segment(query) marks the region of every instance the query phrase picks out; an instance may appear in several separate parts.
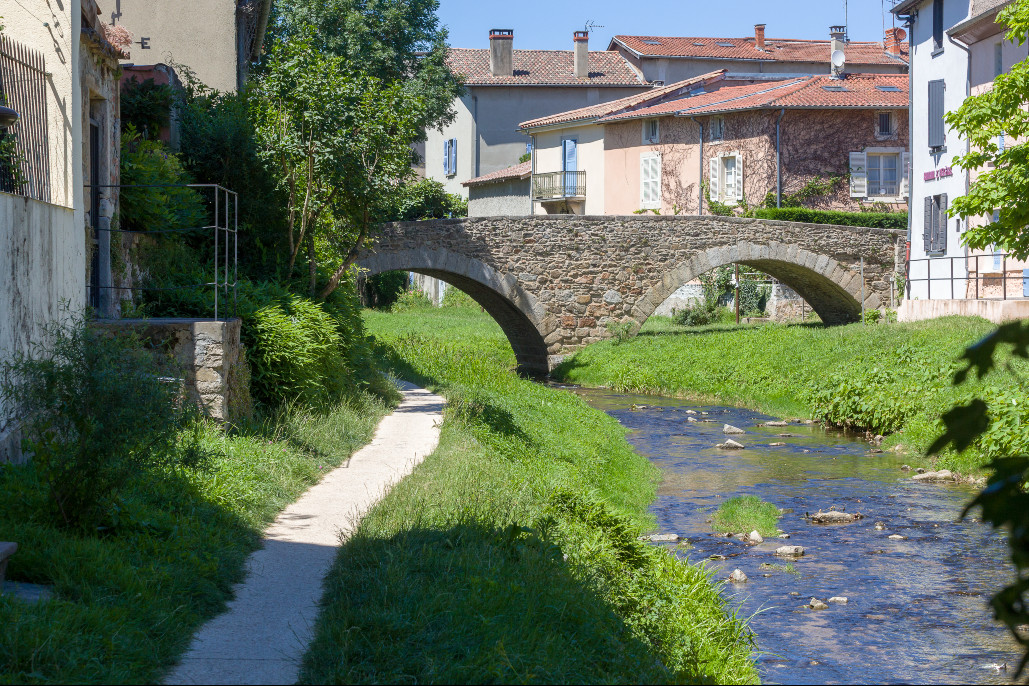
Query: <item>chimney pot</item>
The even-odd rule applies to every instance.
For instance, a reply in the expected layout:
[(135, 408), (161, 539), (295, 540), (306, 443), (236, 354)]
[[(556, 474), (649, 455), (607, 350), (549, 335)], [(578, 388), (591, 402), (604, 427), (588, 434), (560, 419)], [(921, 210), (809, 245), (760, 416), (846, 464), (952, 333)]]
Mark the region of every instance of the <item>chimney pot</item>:
[(755, 24), (754, 28), (755, 30), (755, 46), (758, 50), (765, 51), (765, 24)]
[(886, 30), (884, 41), (884, 48), (887, 53), (896, 56), (901, 56), (902, 44), (906, 37), (906, 32), (901, 28), (891, 28)]
[(573, 61), (573, 70), (575, 78), (588, 78), (589, 74), (589, 62), (588, 35), (588, 31), (575, 31), (573, 35), (573, 46), (574, 50)]
[[(846, 26), (835, 25), (830, 27), (830, 56), (837, 51), (845, 52), (846, 44)], [(844, 69), (838, 69), (830, 62), (830, 74), (835, 77), (841, 77)]]
[(513, 76), (513, 29), (491, 29), (489, 34), (490, 44), (490, 71), (493, 76)]

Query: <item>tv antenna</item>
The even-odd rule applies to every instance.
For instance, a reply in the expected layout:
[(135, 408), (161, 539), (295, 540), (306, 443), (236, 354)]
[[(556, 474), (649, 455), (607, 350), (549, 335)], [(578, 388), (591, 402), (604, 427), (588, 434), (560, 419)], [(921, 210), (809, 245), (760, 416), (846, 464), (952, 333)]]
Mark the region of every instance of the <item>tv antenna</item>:
[(596, 23), (591, 20), (587, 20), (585, 24), (584, 30), (587, 32), (591, 32), (594, 28), (604, 28), (604, 26)]

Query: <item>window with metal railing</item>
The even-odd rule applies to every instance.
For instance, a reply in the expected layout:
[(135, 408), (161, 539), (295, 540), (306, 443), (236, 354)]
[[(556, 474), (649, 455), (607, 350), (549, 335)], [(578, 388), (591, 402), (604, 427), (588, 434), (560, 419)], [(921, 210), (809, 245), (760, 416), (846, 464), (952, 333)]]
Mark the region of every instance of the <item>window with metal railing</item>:
[(13, 109), (20, 117), (7, 131), (0, 130), (0, 191), (25, 196), (46, 202), (51, 201), (49, 143), (48, 138), (46, 69), (43, 55), (28, 48), (0, 34), (0, 104)]

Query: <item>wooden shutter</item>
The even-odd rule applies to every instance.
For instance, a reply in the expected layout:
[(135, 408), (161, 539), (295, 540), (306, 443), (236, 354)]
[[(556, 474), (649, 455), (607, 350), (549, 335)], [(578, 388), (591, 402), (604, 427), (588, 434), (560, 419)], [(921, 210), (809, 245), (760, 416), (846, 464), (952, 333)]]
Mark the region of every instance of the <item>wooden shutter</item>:
[(450, 139), (445, 139), (443, 147), (443, 169), (445, 174), (450, 174)]
[(450, 165), (449, 172), (451, 174), (457, 174), (457, 138), (451, 139), (449, 154), (449, 161)]
[(941, 194), (939, 198), (937, 228), (937, 244), (935, 247), (937, 251), (946, 253), (947, 248), (947, 238), (949, 223), (947, 214), (948, 204), (948, 198), (947, 194)]
[(901, 154), (901, 167), (899, 171), (901, 175), (900, 182), (900, 197), (907, 198), (909, 194), (911, 165), (910, 162), (910, 153), (905, 152)]
[(648, 154), (640, 157), (640, 201), (642, 209), (652, 209), (660, 206), (660, 187), (661, 166), (660, 155)]
[(924, 202), (923, 246), (924, 253), (929, 254), (932, 250), (932, 242), (933, 226), (935, 218), (934, 203), (932, 196), (926, 196)]
[(720, 201), (720, 159), (716, 157), (709, 160), (709, 190), (710, 198), (715, 201)]
[(736, 194), (735, 196), (737, 201), (741, 201), (744, 199), (743, 172), (742, 164), (743, 160), (742, 156), (738, 153), (734, 154), (736, 169), (735, 174), (736, 190)]
[(933, 148), (945, 146), (944, 102), (945, 80), (933, 80), (928, 83), (929, 94), (928, 117), (928, 145)]
[(855, 198), (863, 198), (867, 196), (867, 155), (863, 152), (850, 152), (849, 157), (850, 185), (850, 197)]

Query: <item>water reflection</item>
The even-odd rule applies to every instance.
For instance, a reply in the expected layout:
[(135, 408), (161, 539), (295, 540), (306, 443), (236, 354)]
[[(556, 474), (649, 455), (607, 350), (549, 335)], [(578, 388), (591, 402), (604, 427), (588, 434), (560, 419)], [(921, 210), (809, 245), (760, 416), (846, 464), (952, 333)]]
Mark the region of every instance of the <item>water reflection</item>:
[[(968, 486), (914, 483), (899, 468), (902, 460), (889, 453), (874, 454), (866, 442), (797, 422), (785, 427), (758, 426), (772, 417), (740, 408), (695, 406), (680, 400), (579, 391), (595, 406), (608, 412), (632, 431), (628, 440), (664, 472), (653, 509), (661, 532), (680, 533), (688, 542), (675, 550), (696, 562), (719, 554), (727, 559), (710, 562), (721, 579), (738, 567), (750, 578), (746, 584), (727, 585), (724, 592), (743, 603), (763, 652), (758, 664), (765, 682), (808, 683), (1009, 683), (1021, 653), (1003, 626), (994, 621), (987, 603), (990, 594), (1011, 580), (1005, 538), (983, 523), (955, 521), (974, 491)], [(725, 498), (751, 493), (788, 511), (778, 525), (791, 536), (751, 546), (712, 532), (708, 519)], [(832, 506), (866, 515), (850, 525), (813, 525), (802, 515)], [(784, 571), (773, 550), (786, 543), (805, 547), (806, 555), (793, 561), (793, 572)], [(746, 430), (745, 435), (732, 437), (747, 446), (745, 450), (723, 451), (713, 447), (724, 440), (723, 422)], [(832, 596), (846, 596), (849, 603), (816, 612), (803, 607), (813, 597), (824, 600)], [(890, 534), (901, 534), (906, 540), (890, 540)], [(991, 665), (1005, 665), (1012, 671), (999, 671)]]

